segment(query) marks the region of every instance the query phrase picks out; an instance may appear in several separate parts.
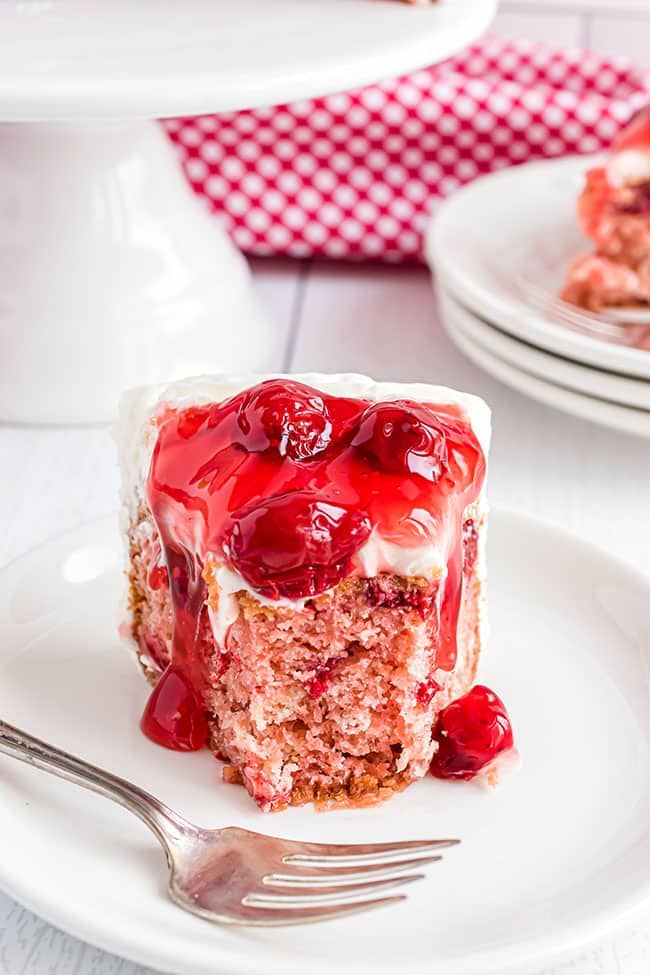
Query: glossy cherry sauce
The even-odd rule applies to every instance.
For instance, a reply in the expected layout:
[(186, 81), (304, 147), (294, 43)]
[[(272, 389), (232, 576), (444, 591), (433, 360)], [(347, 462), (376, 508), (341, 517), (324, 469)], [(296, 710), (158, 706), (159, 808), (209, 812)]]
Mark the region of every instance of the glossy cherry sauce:
[[(413, 547), (433, 542), (448, 549), (448, 573), (441, 598), (439, 647), (436, 665), (451, 670), (456, 660), (456, 633), (463, 579), (463, 511), (478, 496), (485, 476), (485, 458), (465, 416), (457, 405), (428, 405), (407, 401), (384, 403), (327, 395), (298, 382), (280, 379), (266, 381), (221, 403), (161, 411), (146, 493), (162, 542), (174, 612), (172, 666), (163, 674), (143, 718), (143, 730), (158, 742), (174, 748), (202, 747), (201, 733), (175, 734), (178, 726), (186, 730), (188, 708), (200, 708), (196, 681), (199, 620), (207, 593), (201, 570), (207, 555), (234, 568), (256, 592), (269, 599), (309, 599), (361, 571), (354, 558), (373, 532), (400, 546)], [(165, 683), (174, 680), (174, 715), (158, 713), (167, 703)], [(178, 700), (179, 674), (185, 675), (188, 692), (186, 707)], [(321, 685), (317, 682), (310, 692), (318, 697)], [(153, 583), (161, 585), (160, 574), (154, 571)]]
[(501, 699), (490, 689), (482, 685), (477, 685), (467, 693), (450, 704), (438, 715), (433, 737), (438, 743), (438, 749), (431, 764), (431, 773), (437, 778), (469, 780), (494, 763), (497, 756), (513, 747), (513, 735), (509, 716)]

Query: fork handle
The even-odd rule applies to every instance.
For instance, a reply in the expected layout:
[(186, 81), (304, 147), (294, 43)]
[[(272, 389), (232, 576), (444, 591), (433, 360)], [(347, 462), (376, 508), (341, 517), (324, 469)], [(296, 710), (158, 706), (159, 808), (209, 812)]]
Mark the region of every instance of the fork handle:
[(153, 796), (126, 780), (68, 753), (0, 720), (0, 753), (10, 756), (111, 799), (137, 815), (157, 836), (169, 857), (172, 847), (194, 832), (195, 828)]

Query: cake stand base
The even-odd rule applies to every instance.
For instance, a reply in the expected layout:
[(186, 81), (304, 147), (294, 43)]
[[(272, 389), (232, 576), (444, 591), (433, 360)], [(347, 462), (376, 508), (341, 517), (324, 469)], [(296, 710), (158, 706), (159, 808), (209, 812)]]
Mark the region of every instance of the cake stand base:
[(245, 260), (187, 185), (167, 138), (155, 122), (100, 124), (0, 123), (0, 421), (50, 423), (99, 422), (113, 420), (121, 392), (130, 386), (179, 378), (185, 375), (218, 371), (264, 371), (270, 368), (273, 334), (257, 309)]

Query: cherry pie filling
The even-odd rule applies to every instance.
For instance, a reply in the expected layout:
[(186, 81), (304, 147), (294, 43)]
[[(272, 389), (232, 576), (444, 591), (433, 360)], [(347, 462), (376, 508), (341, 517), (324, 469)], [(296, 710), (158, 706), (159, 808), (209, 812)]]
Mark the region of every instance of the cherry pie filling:
[(477, 685), (465, 695), (449, 704), (438, 716), (433, 735), (439, 746), (431, 764), (431, 773), (437, 778), (470, 780), (483, 770), (493, 764), (498, 755), (513, 748), (513, 737), (511, 723), (503, 702), (493, 691), (482, 685)]
[[(147, 483), (147, 496), (163, 547), (148, 580), (153, 588), (169, 585), (174, 621), (171, 662), (154, 688), (140, 725), (155, 742), (178, 750), (196, 750), (207, 745), (209, 731), (202, 704), (198, 657), (200, 624), (207, 594), (202, 565), (206, 555), (236, 571), (254, 592), (269, 600), (310, 600), (361, 571), (354, 559), (373, 533), (396, 545), (411, 548), (435, 541), (452, 525), (446, 580), (438, 589), (439, 639), (434, 666), (451, 672), (457, 659), (456, 636), (466, 564), (476, 558), (476, 529), (471, 521), (463, 521), (465, 508), (478, 498), (485, 476), (485, 456), (462, 410), (454, 405), (430, 405), (404, 400), (387, 403), (327, 395), (294, 380), (267, 380), (222, 402), (179, 409), (164, 408), (157, 417), (158, 433)], [(434, 774), (458, 777), (457, 765), (468, 778), (470, 767), (491, 750), (486, 742), (474, 749), (463, 739), (473, 758), (436, 764)], [(334, 662), (319, 670), (308, 692), (316, 698), (325, 692)], [(418, 702), (427, 707), (438, 688), (433, 680), (418, 688)], [(375, 578), (366, 580), (369, 602), (382, 605), (383, 593)], [(460, 713), (450, 705), (438, 720), (457, 721)], [(438, 753), (444, 757), (449, 746), (441, 742)]]

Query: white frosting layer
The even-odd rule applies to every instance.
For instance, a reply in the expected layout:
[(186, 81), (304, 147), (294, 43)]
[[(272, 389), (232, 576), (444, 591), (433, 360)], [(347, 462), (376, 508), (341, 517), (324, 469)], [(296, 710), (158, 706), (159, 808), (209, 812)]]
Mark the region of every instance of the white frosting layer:
[(635, 149), (627, 149), (614, 154), (610, 159), (606, 167), (607, 177), (611, 185), (618, 187), (629, 185), (635, 185), (650, 182), (650, 153)]
[[(362, 577), (371, 578), (384, 571), (403, 576), (422, 576), (432, 578), (444, 578), (448, 572), (444, 554), (445, 544), (436, 545), (430, 544), (408, 548), (386, 541), (374, 532), (354, 557), (354, 573)], [(295, 611), (303, 608), (308, 600), (281, 598), (274, 600), (268, 599), (255, 590), (231, 567), (223, 564), (213, 573), (219, 593), (219, 604), (217, 610), (210, 609), (211, 625), (217, 642), (223, 646), (228, 629), (238, 616), (238, 606), (235, 595), (243, 591), (247, 592), (263, 605), (289, 608)], [(213, 558), (208, 556), (212, 563)]]
[[(122, 399), (119, 427), (116, 435), (122, 476), (122, 498), (128, 520), (134, 521), (142, 505), (146, 504), (145, 487), (157, 434), (155, 416), (162, 403), (182, 408), (193, 405), (221, 401), (267, 378), (277, 378), (280, 374), (267, 375), (203, 376), (171, 384), (142, 387), (126, 394)], [(490, 410), (481, 398), (445, 387), (419, 383), (405, 384), (374, 381), (366, 376), (354, 374), (299, 374), (286, 377), (309, 385), (329, 394), (379, 401), (406, 399), (440, 405), (449, 404), (459, 406), (465, 414), (486, 456), (489, 450), (491, 431)], [(405, 576), (443, 577), (446, 572), (447, 539), (437, 539), (436, 543), (406, 548), (387, 541), (374, 533), (356, 555), (355, 568), (360, 575), (371, 577), (382, 571)], [(260, 602), (299, 609), (305, 600), (266, 600), (251, 588), (240, 575), (223, 564), (215, 573), (220, 595), (219, 611), (210, 613), (216, 639), (222, 645), (227, 630), (237, 616), (235, 592), (248, 591)], [(189, 548), (200, 550), (199, 539), (189, 538), (185, 541)]]
[(411, 547), (400, 546), (384, 539), (374, 530), (370, 538), (356, 554), (354, 562), (359, 575), (370, 578), (381, 572), (389, 572), (404, 576), (442, 576), (446, 571), (446, 562), (443, 553), (447, 545), (437, 544), (427, 544)]

